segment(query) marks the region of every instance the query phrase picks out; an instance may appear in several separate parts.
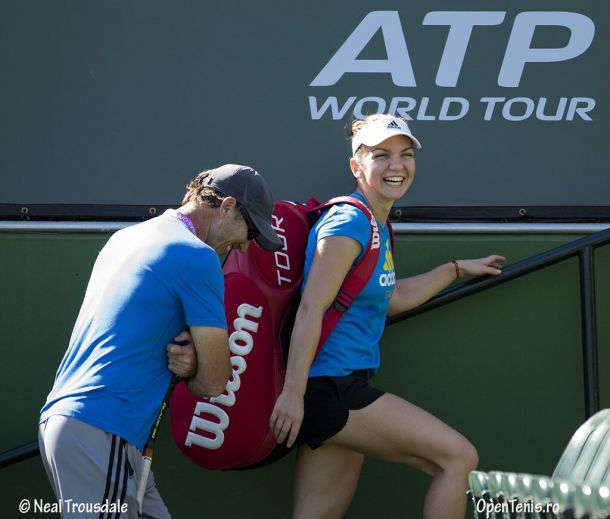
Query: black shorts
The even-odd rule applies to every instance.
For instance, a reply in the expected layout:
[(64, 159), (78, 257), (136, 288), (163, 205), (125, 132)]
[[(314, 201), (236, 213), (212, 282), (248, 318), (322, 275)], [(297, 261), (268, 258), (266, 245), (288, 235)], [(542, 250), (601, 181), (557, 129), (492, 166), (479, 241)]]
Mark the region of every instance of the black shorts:
[(367, 370), (354, 371), (351, 375), (337, 377), (323, 376), (309, 378), (304, 398), (304, 419), (297, 439), (297, 443), (307, 443), (313, 450), (343, 429), (348, 420), (349, 410), (357, 410), (367, 407), (385, 393), (367, 383)]

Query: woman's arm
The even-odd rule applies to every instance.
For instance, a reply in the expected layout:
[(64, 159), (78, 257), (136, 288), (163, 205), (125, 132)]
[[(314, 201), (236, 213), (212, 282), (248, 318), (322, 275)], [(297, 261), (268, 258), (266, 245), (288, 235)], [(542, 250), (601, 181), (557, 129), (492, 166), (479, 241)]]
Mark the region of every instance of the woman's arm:
[[(392, 315), (412, 309), (424, 303), (455, 281), (458, 277), (455, 264), (451, 262), (442, 265), (426, 273), (411, 277), (398, 280), (388, 308), (388, 315)], [(501, 263), (505, 258), (499, 255), (491, 255), (485, 258), (476, 259), (458, 260), (459, 278), (466, 276), (478, 276), (486, 274), (497, 275), (501, 274)]]
[(287, 439), (287, 447), (293, 446), (299, 431), (303, 417), (303, 398), (306, 388), (309, 371), (315, 355), (320, 336), (324, 312), (331, 305), (354, 261), (363, 248), (355, 239), (342, 236), (333, 236), (321, 239), (317, 244), (315, 255), (296, 316), (291, 338), (285, 381), (282, 392), (279, 396), (270, 419), (270, 427), (278, 443)]

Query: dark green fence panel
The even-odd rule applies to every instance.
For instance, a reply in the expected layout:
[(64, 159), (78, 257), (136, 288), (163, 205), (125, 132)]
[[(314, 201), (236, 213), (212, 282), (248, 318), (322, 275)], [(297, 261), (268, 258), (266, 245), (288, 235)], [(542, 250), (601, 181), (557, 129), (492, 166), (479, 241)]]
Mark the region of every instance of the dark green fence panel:
[[(568, 439), (584, 417), (578, 274), (578, 260), (573, 259), (389, 327), (382, 341), (382, 367), (374, 382), (380, 387), (400, 395), (435, 414), (469, 438), (479, 449), (481, 468), (551, 473)], [(2, 406), (6, 424), (0, 431), (0, 447), (3, 451), (35, 439), (38, 412), (50, 388), (58, 364), (64, 352), (95, 256), (107, 238), (107, 234), (28, 234), (0, 233), (0, 284), (3, 288), (2, 336)], [(154, 464), (158, 485), (174, 517), (219, 516), (226, 518), (286, 518), (290, 512), (292, 456), (269, 467), (252, 471), (223, 473), (203, 470), (191, 464), (177, 451), (166, 423), (162, 430)], [(506, 255), (511, 263), (575, 239), (578, 235), (412, 235), (399, 235), (396, 259), (397, 273), (402, 276), (420, 272), (452, 258), (476, 257), (496, 252)], [(369, 459), (365, 464), (359, 489), (348, 518), (382, 517), (399, 518), (419, 516), (429, 477), (410, 469)], [(0, 471), (0, 494), (7, 517), (20, 517), (17, 508), (22, 498), (52, 501), (52, 495), (38, 457)], [(610, 309), (610, 246), (596, 251), (601, 397), (602, 406), (610, 406), (610, 379), (607, 368), (610, 360), (610, 325), (605, 317)]]

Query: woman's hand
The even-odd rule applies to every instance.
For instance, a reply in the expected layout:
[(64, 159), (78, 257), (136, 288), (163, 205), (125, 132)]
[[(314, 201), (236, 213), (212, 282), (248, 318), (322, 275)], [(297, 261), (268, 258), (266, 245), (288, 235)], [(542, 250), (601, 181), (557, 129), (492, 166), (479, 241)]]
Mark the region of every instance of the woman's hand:
[(176, 375), (182, 378), (189, 378), (194, 376), (197, 371), (197, 357), (191, 334), (187, 331), (183, 331), (173, 339), (172, 343), (168, 344), (166, 348), (168, 360), (168, 369)]
[(464, 259), (456, 261), (459, 272), (459, 278), (467, 276), (479, 276), (487, 274), (492, 275), (497, 275), (501, 274), (501, 262), (506, 261), (505, 257), (498, 255), (491, 255), (487, 257), (478, 259)]
[(283, 390), (277, 400), (270, 419), (270, 428), (274, 435), (278, 444), (283, 443), (286, 439), (288, 448), (293, 446), (295, 442), (303, 420), (304, 412), (304, 403), (303, 396)]

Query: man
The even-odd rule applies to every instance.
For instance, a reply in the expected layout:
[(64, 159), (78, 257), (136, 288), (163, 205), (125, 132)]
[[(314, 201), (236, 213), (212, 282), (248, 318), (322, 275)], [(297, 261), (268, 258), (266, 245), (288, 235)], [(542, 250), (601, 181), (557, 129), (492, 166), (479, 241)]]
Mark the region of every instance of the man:
[[(40, 454), (64, 516), (70, 516), (77, 504), (88, 511), (97, 504), (97, 513), (77, 515), (100, 517), (99, 506), (120, 501), (124, 517), (137, 517), (136, 490), (141, 467), (142, 451), (173, 374), (187, 378), (188, 388), (197, 396), (210, 397), (223, 393), (231, 371), (225, 314), (223, 277), (219, 256), (235, 248), (245, 251), (253, 239), (265, 250), (274, 251), (282, 246), (271, 226), (273, 199), (268, 186), (260, 174), (247, 166), (225, 165), (200, 174), (190, 183), (180, 208), (115, 233), (101, 251), (95, 264), (67, 351), (59, 367), (53, 388), (41, 413), (39, 432)], [(158, 518), (170, 517), (150, 475), (143, 504), (143, 515)], [(167, 344), (187, 336), (190, 331), (195, 352)]]

